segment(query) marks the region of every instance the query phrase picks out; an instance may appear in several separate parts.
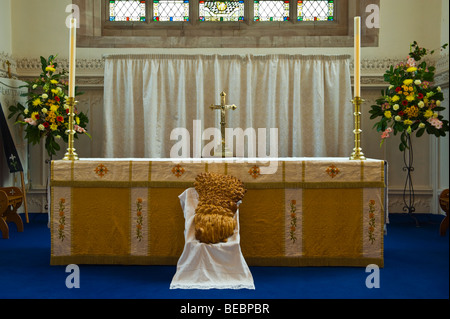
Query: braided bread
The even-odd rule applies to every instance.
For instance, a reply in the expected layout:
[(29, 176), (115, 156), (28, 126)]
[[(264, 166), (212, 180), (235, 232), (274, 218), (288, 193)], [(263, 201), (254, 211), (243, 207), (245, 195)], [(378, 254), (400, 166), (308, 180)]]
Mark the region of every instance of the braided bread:
[(237, 210), (237, 203), (243, 198), (246, 191), (242, 182), (238, 179), (232, 176), (214, 173), (201, 173), (195, 178), (194, 186), (199, 196), (199, 201), (195, 211), (194, 223), (195, 225), (195, 236), (197, 240), (204, 243), (213, 244), (221, 242), (226, 242), (229, 237), (232, 236), (236, 227), (236, 220), (234, 216)]

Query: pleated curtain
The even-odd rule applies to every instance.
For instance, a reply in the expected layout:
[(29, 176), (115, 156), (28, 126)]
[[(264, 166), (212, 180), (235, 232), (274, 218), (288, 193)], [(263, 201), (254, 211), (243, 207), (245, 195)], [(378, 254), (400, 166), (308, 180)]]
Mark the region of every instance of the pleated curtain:
[[(277, 157), (333, 157), (350, 156), (353, 146), (353, 107), (351, 103), (350, 56), (260, 55), (111, 55), (105, 57), (102, 155), (112, 158), (168, 158), (177, 140), (169, 139), (174, 129), (182, 129), (190, 134), (189, 155), (194, 156), (193, 144), (194, 120), (201, 133), (208, 128), (220, 127), (219, 111), (210, 109), (211, 104), (221, 104), (221, 91), (226, 92), (226, 104), (236, 104), (238, 109), (227, 111), (226, 119), (228, 128), (255, 129), (266, 128), (268, 145), (270, 141), (270, 128), (278, 130), (278, 144)], [(201, 148), (211, 141), (206, 139), (201, 142)], [(267, 155), (270, 148), (267, 144)]]

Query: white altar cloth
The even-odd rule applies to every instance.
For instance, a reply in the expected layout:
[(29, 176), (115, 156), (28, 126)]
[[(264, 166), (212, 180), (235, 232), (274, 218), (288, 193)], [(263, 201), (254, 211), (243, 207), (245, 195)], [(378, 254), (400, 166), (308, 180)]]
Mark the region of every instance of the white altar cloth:
[(198, 241), (195, 237), (195, 228), (194, 221), (195, 211), (198, 201), (198, 195), (194, 188), (189, 188), (179, 196), (180, 202), (183, 209), (185, 220), (185, 244), (183, 252), (178, 261), (176, 274), (174, 276), (170, 285), (170, 289), (255, 289), (252, 275), (246, 262), (242, 254), (240, 246), (239, 223), (239, 209), (235, 215), (237, 222), (237, 226), (235, 230), (234, 235), (230, 237), (226, 243), (210, 244), (205, 244)]

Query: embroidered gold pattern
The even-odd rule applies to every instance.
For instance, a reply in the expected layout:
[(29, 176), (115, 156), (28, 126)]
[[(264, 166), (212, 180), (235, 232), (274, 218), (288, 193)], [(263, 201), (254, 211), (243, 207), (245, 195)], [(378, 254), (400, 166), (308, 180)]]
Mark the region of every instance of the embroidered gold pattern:
[(65, 207), (65, 198), (60, 198), (59, 205), (59, 222), (58, 233), (58, 237), (62, 242), (65, 238), (64, 230), (65, 226), (65, 211), (64, 213)]
[(257, 166), (253, 166), (248, 172), (254, 179), (258, 178), (260, 174), (260, 168)]
[(329, 176), (333, 178), (336, 176), (340, 173), (340, 170), (334, 165), (332, 165), (328, 167), (326, 171)]
[(296, 205), (296, 200), (291, 200), (290, 203), (290, 216), (291, 220), (290, 227), (290, 238), (294, 244), (297, 239), (295, 235), (295, 231), (297, 226)]
[(372, 245), (374, 243), (375, 239), (374, 233), (375, 231), (375, 200), (370, 200), (369, 203), (369, 225), (368, 229), (369, 235), (369, 239)]
[(95, 168), (95, 172), (98, 176), (103, 177), (108, 173), (108, 169), (105, 165), (101, 164), (100, 164)]
[(178, 178), (182, 176), (185, 172), (185, 169), (179, 164), (178, 164), (172, 168), (172, 173)]
[(136, 233), (136, 240), (137, 238), (140, 242), (142, 240), (143, 236), (142, 234), (143, 218), (142, 214), (143, 204), (142, 205), (143, 199), (141, 198), (137, 198), (136, 203), (137, 210)]

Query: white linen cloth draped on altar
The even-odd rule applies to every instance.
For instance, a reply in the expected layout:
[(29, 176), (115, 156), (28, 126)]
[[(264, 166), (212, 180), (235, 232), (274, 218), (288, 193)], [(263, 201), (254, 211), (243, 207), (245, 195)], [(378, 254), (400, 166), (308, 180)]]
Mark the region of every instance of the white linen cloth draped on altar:
[(242, 254), (240, 246), (239, 223), (238, 217), (239, 209), (235, 215), (237, 219), (237, 226), (235, 230), (234, 235), (230, 237), (226, 243), (210, 244), (204, 244), (195, 239), (195, 228), (194, 221), (195, 211), (198, 201), (198, 195), (194, 188), (189, 188), (179, 196), (185, 219), (185, 244), (183, 252), (177, 263), (177, 270), (170, 285), (170, 289), (255, 289), (252, 275), (246, 262)]
[[(191, 134), (190, 153), (192, 158), (193, 120), (201, 120), (201, 130), (212, 127), (219, 127), (219, 112), (209, 110), (209, 104), (220, 104), (220, 92), (226, 91), (227, 103), (237, 105), (238, 109), (227, 113), (227, 126), (231, 128), (267, 128), (278, 128), (279, 146), (278, 157), (312, 157), (349, 156), (353, 147), (353, 124), (349, 56), (254, 55), (110, 55), (105, 57), (104, 90), (104, 105), (102, 153), (106, 157), (162, 158), (170, 156), (170, 149), (177, 141), (170, 141), (170, 134), (174, 128), (186, 128)], [(202, 147), (212, 140), (205, 140)]]

